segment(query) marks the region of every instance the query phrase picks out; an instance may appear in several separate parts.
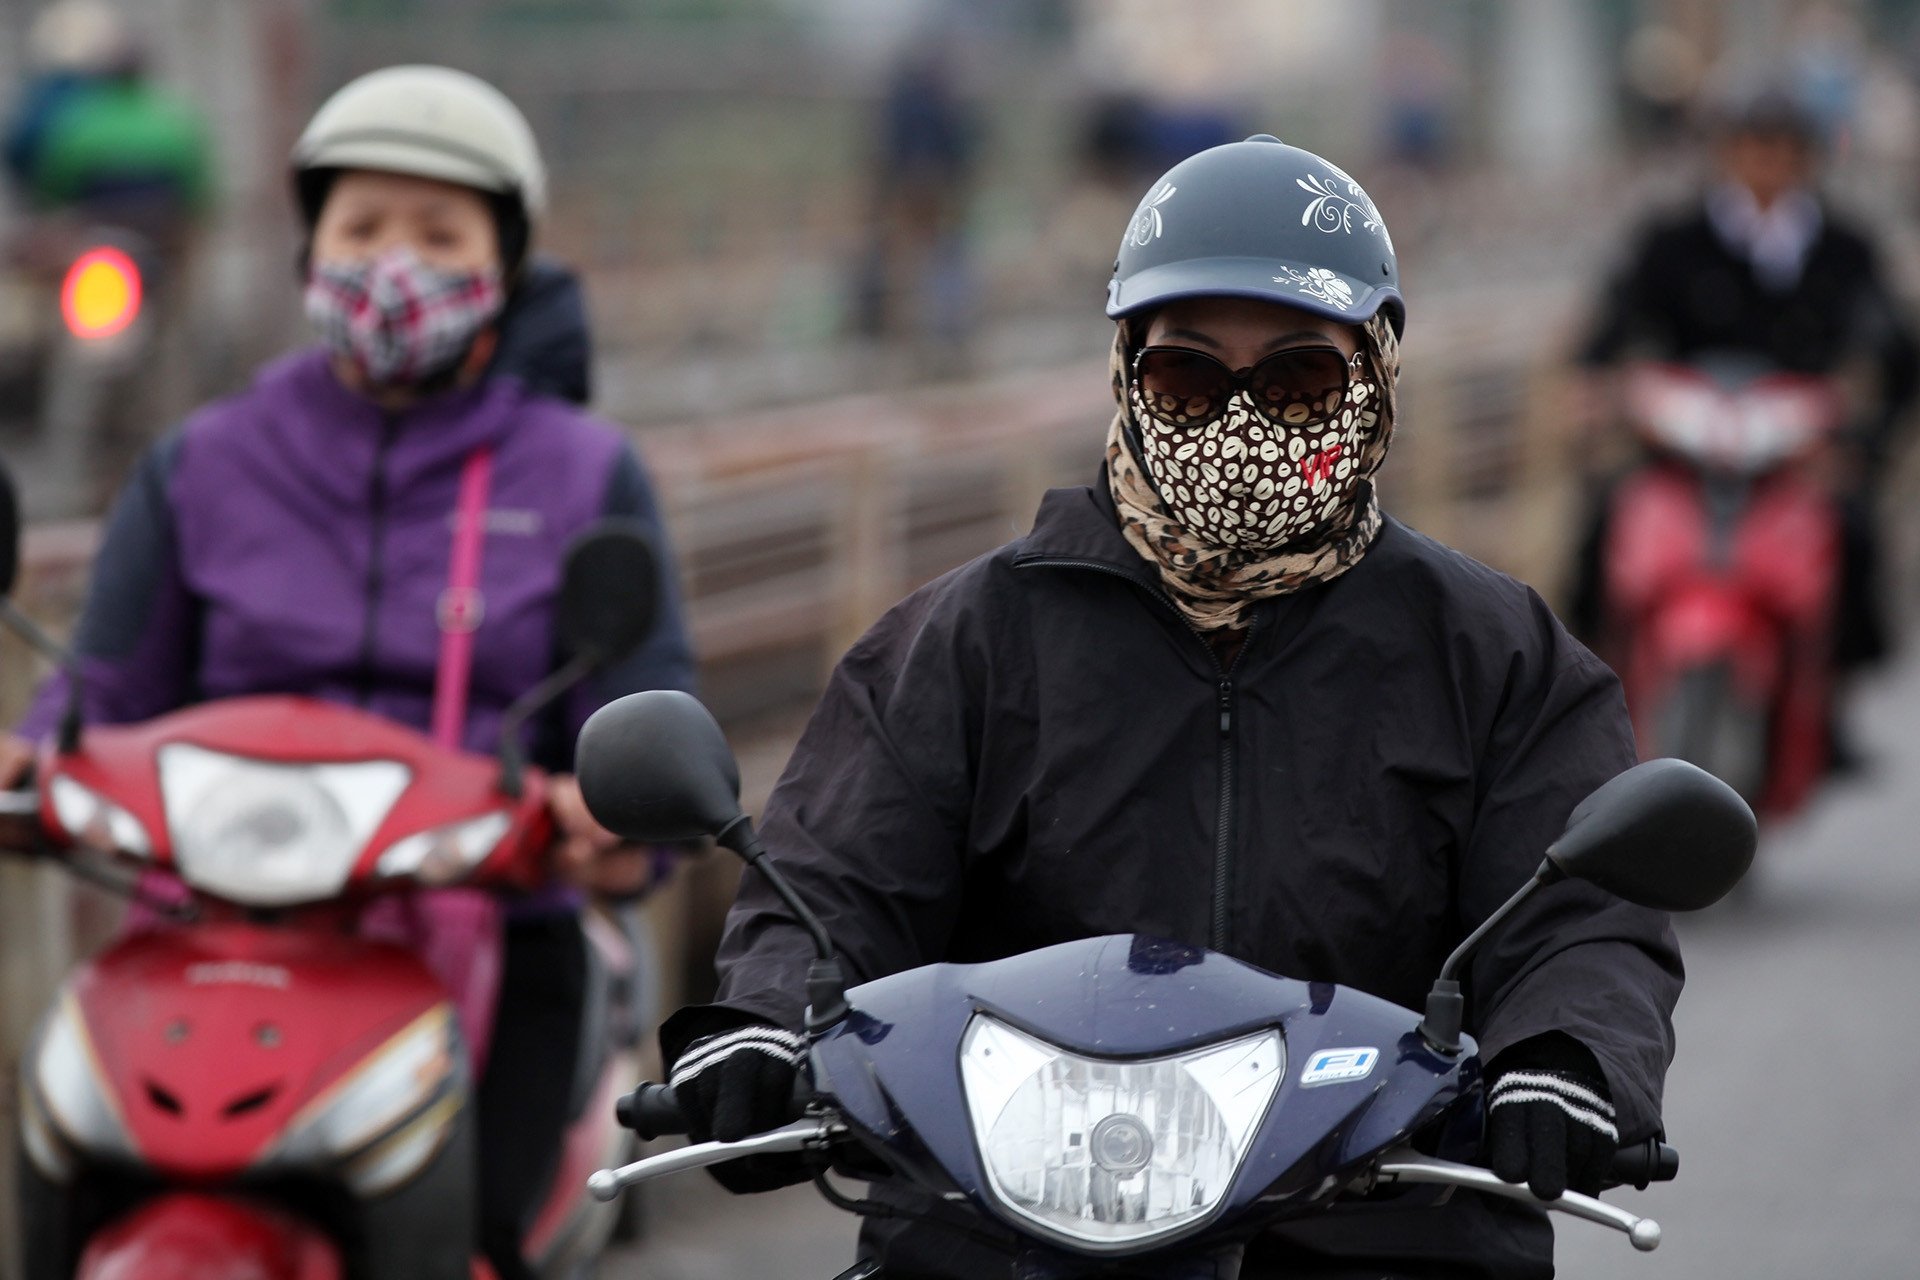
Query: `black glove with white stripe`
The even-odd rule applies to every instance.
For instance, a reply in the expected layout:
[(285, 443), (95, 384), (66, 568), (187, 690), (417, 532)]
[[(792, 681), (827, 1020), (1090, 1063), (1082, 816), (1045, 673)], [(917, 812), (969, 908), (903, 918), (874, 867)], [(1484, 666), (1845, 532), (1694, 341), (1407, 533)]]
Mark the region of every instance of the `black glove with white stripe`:
[(1556, 1032), (1524, 1040), (1499, 1055), (1490, 1069), (1485, 1151), (1491, 1170), (1506, 1183), (1525, 1182), (1536, 1197), (1551, 1200), (1570, 1190), (1592, 1195), (1601, 1190), (1618, 1147), (1615, 1114), (1603, 1076), (1590, 1050), (1569, 1035)]
[(735, 1141), (783, 1126), (791, 1120), (795, 1087), (806, 1047), (803, 1037), (776, 1026), (757, 1024), (733, 1029), (692, 1042), (674, 1063), (668, 1082), (689, 1122), (689, 1135), (696, 1141)]
[[(735, 1142), (783, 1125), (793, 1118), (793, 1095), (806, 1059), (806, 1039), (782, 1027), (749, 1019), (731, 1009), (695, 1007), (673, 1014), (660, 1029), (660, 1048), (675, 1064), (666, 1080), (687, 1120), (687, 1135), (697, 1142)], [(717, 1183), (739, 1197), (804, 1182), (813, 1174), (802, 1155), (753, 1155), (707, 1169)]]

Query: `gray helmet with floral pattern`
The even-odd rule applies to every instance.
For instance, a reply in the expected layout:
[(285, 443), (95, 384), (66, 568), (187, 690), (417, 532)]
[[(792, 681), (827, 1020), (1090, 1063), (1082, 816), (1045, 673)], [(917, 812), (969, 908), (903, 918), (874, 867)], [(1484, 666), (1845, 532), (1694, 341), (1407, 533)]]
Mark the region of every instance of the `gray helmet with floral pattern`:
[(1230, 295), (1280, 302), (1357, 326), (1384, 312), (1397, 334), (1404, 329), (1405, 307), (1399, 290), (1397, 261), (1388, 229), (1371, 199), (1353, 178), (1326, 159), (1265, 134), (1199, 152), (1169, 170), (1144, 196), (1123, 237), (1108, 290), (1107, 315), (1118, 320), (1184, 297)]

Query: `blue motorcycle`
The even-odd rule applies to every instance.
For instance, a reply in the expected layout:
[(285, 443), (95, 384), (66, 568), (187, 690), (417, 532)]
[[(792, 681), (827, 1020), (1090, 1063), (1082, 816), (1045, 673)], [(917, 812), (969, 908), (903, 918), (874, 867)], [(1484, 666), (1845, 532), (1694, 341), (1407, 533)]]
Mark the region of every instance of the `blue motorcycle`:
[[(635, 693), (599, 711), (581, 732), (578, 772), (588, 806), (602, 823), (634, 841), (679, 841), (709, 835), (759, 869), (814, 940), (817, 955), (808, 978), (811, 1086), (790, 1125), (740, 1141), (700, 1143), (594, 1175), (589, 1188), (605, 1200), (644, 1180), (754, 1155), (796, 1154), (810, 1163), (822, 1194), (849, 1212), (899, 1217), (911, 1204), (1020, 1255), (1023, 1278), (1138, 1277), (1148, 1280), (1235, 1280), (1245, 1243), (1274, 1222), (1351, 1202), (1435, 1203), (1458, 1187), (1523, 1201), (1621, 1230), (1640, 1251), (1658, 1247), (1658, 1223), (1572, 1191), (1549, 1202), (1468, 1162), (1479, 1151), (1485, 1098), (1476, 1044), (1462, 1032), (1463, 999), (1456, 976), (1480, 942), (1529, 895), (1564, 877), (1581, 877), (1629, 901), (1664, 910), (1697, 910), (1723, 897), (1750, 865), (1757, 839), (1753, 814), (1732, 788), (1681, 760), (1651, 760), (1609, 781), (1578, 807), (1532, 879), (1455, 949), (1419, 1014), (1351, 988), (1281, 978), (1216, 952), (1135, 934), (1084, 939), (986, 963), (926, 965), (848, 989), (823, 927), (771, 863), (738, 804), (738, 768), (712, 716), (685, 693)], [(647, 1137), (686, 1131), (671, 1091), (649, 1083), (620, 1101), (621, 1120)], [(1655, 1140), (1619, 1153), (1614, 1181), (1642, 1187), (1677, 1173), (1677, 1153)], [(827, 1177), (830, 1171), (886, 1187), (875, 1199), (853, 1200)], [(879, 1280), (879, 1264), (863, 1261), (838, 1280)]]

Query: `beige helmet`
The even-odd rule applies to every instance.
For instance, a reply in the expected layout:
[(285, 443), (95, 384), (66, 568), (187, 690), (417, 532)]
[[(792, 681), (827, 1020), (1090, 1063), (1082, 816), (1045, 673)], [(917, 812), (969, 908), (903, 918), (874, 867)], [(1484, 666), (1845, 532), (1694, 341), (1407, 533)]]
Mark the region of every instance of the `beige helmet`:
[(122, 67), (138, 53), (136, 40), (122, 12), (106, 0), (57, 0), (42, 11), (33, 24), (27, 40), (30, 64), (41, 70), (99, 74)]
[(440, 66), (403, 64), (368, 73), (344, 85), (321, 106), (294, 147), (292, 159), (296, 188), (310, 226), (316, 217), (327, 183), (306, 181), (308, 175), (349, 168), (394, 172), (456, 183), (510, 199), (529, 223), (537, 221), (546, 207), (546, 175), (533, 134), (524, 116), (500, 90), (468, 73)]

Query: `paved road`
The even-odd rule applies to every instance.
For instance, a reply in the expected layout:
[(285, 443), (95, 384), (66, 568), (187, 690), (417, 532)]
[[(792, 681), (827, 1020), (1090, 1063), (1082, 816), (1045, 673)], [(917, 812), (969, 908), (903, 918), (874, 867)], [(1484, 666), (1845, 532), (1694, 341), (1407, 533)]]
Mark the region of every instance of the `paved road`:
[(1575, 1224), (1561, 1231), (1562, 1275), (1643, 1280), (1800, 1280), (1814, 1276), (1907, 1280), (1920, 1275), (1920, 1179), (1909, 1159), (1920, 1125), (1920, 690), (1920, 663), (1910, 661), (1888, 679), (1859, 691), (1858, 722), (1877, 759), (1872, 777), (1829, 793), (1804, 820), (1771, 836), (1748, 897), (1681, 923), (1689, 979), (1677, 1017), (1680, 1051), (1669, 1078), (1666, 1110), (1671, 1138), (1683, 1151), (1683, 1178), (1670, 1186), (1626, 1196), (1662, 1221), (1667, 1240), (1656, 1254), (1637, 1259), (1610, 1234)]
[[(1680, 923), (1690, 978), (1677, 1017), (1681, 1051), (1668, 1081), (1670, 1138), (1684, 1150), (1683, 1178), (1671, 1186), (1610, 1196), (1662, 1221), (1667, 1238), (1657, 1253), (1637, 1256), (1619, 1234), (1577, 1222), (1560, 1227), (1560, 1274), (1573, 1280), (1797, 1280), (1826, 1275), (1858, 1280), (1907, 1280), (1920, 1275), (1920, 1173), (1909, 1172), (1909, 1158), (1920, 1132), (1920, 738), (1920, 660), (1859, 691), (1859, 729), (1876, 758), (1872, 776), (1832, 791), (1802, 820), (1769, 836), (1756, 877), (1738, 899)], [(734, 1200), (695, 1175), (656, 1193), (652, 1242), (608, 1269), (609, 1275), (662, 1280), (732, 1280), (744, 1276), (826, 1280), (851, 1260), (851, 1227), (803, 1188), (776, 1196)]]

